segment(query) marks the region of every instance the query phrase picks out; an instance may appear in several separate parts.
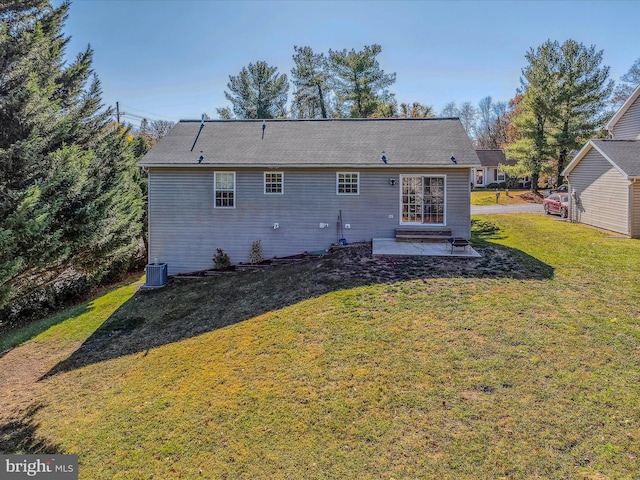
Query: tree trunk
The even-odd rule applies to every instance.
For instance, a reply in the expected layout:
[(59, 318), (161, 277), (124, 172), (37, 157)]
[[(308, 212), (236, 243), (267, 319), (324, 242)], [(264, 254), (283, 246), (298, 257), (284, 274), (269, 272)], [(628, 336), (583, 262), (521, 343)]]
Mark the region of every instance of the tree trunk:
[(531, 176), (531, 191), (535, 193), (538, 193), (538, 186), (539, 174), (537, 173), (533, 173)]
[(557, 186), (559, 186), (563, 184), (563, 177), (561, 173), (564, 169), (566, 165), (567, 162), (568, 152), (566, 149), (562, 149), (560, 153), (558, 160)]
[(327, 114), (324, 99), (321, 85), (318, 82), (317, 86), (318, 90), (318, 94), (320, 103), (321, 113), (322, 118), (326, 119), (327, 118)]

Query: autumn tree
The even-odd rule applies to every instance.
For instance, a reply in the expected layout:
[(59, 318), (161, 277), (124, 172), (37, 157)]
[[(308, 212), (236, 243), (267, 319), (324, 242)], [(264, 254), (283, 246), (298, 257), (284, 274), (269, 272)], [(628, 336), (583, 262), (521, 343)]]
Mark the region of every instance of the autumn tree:
[(470, 137), (474, 134), (477, 115), (477, 110), (468, 100), (458, 107), (455, 102), (450, 102), (442, 109), (440, 116), (443, 117), (455, 117), (459, 118), (465, 130)]
[(447, 118), (458, 117), (458, 115), (459, 111), (454, 101), (450, 102), (445, 105), (440, 113), (440, 117)]
[(615, 87), (612, 98), (612, 103), (615, 109), (619, 109), (626, 100), (640, 84), (640, 58), (638, 58), (624, 75), (621, 76), (620, 80), (621, 82)]
[[(263, 119), (278, 118), (286, 116), (286, 105), (289, 86), (286, 74), (279, 74), (276, 67), (272, 67), (262, 60), (243, 68), (237, 76), (229, 76), (230, 80), (227, 86), (231, 93), (224, 91), (225, 96), (232, 104), (232, 109), (236, 118), (247, 119)], [(228, 108), (217, 109), (218, 114), (223, 118), (230, 116)]]
[(376, 112), (380, 102), (387, 105), (394, 102), (393, 95), (387, 88), (396, 82), (396, 73), (386, 74), (381, 68), (376, 58), (381, 52), (381, 46), (375, 44), (371, 46), (365, 46), (362, 51), (350, 50), (333, 51), (329, 49), (328, 60), (329, 84), (336, 96), (337, 106), (343, 115), (355, 118), (367, 118)]
[(507, 104), (504, 102), (493, 102), (492, 96), (487, 96), (480, 100), (477, 110), (477, 122), (474, 129), (475, 135), (476, 147), (484, 149), (493, 149), (500, 148), (506, 142), (507, 134), (507, 122), (506, 118), (507, 110)]
[(414, 102), (410, 104), (408, 103), (400, 103), (399, 116), (403, 118), (430, 118), (435, 117), (435, 112), (432, 106), (424, 105), (419, 102)]

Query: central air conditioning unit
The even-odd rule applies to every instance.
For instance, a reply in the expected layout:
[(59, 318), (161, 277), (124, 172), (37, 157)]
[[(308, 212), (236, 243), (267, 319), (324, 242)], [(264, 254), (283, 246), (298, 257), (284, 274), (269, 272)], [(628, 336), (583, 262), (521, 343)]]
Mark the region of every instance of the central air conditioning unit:
[(143, 288), (160, 288), (166, 285), (167, 281), (168, 273), (168, 268), (166, 263), (156, 263), (152, 264), (147, 264), (145, 269), (146, 273), (146, 282)]

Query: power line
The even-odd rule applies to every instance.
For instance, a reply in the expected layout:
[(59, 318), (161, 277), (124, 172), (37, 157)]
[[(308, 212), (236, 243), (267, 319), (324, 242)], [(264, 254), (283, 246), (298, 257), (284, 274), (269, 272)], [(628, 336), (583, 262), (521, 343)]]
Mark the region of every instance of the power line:
[(146, 111), (132, 107), (123, 105), (123, 107), (127, 109), (132, 110), (150, 115), (154, 117), (158, 117), (161, 118), (164, 116), (162, 115)]

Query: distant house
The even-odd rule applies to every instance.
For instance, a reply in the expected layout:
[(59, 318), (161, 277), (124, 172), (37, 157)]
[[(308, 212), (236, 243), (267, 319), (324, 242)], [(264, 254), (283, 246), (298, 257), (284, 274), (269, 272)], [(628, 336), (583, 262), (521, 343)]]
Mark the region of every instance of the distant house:
[(457, 237), (470, 238), (470, 169), (479, 166), (478, 158), (467, 135), (458, 119), (344, 119), (339, 120), (180, 121), (151, 150), (139, 164), (148, 171), (149, 257), (168, 264), (169, 274), (211, 268), (213, 256), (217, 248), (223, 249), (235, 264), (248, 261), (251, 244), (260, 239), (265, 259), (324, 249), (344, 237), (347, 242), (368, 241), (374, 238), (393, 238), (398, 226), (446, 232)]
[(562, 173), (568, 178), (570, 197), (570, 218), (574, 221), (616, 232), (640, 239), (640, 126), (640, 85), (632, 94), (608, 123), (606, 127), (610, 134), (610, 139), (591, 140), (582, 148)]
[[(502, 149), (481, 149), (476, 150), (481, 166), (471, 169), (470, 181), (474, 188), (485, 188), (493, 184), (501, 184), (506, 182), (508, 177), (499, 167), (499, 165), (515, 165), (516, 161), (511, 159), (507, 159)], [(530, 182), (530, 179), (527, 177), (517, 180), (517, 186), (523, 188)]]

